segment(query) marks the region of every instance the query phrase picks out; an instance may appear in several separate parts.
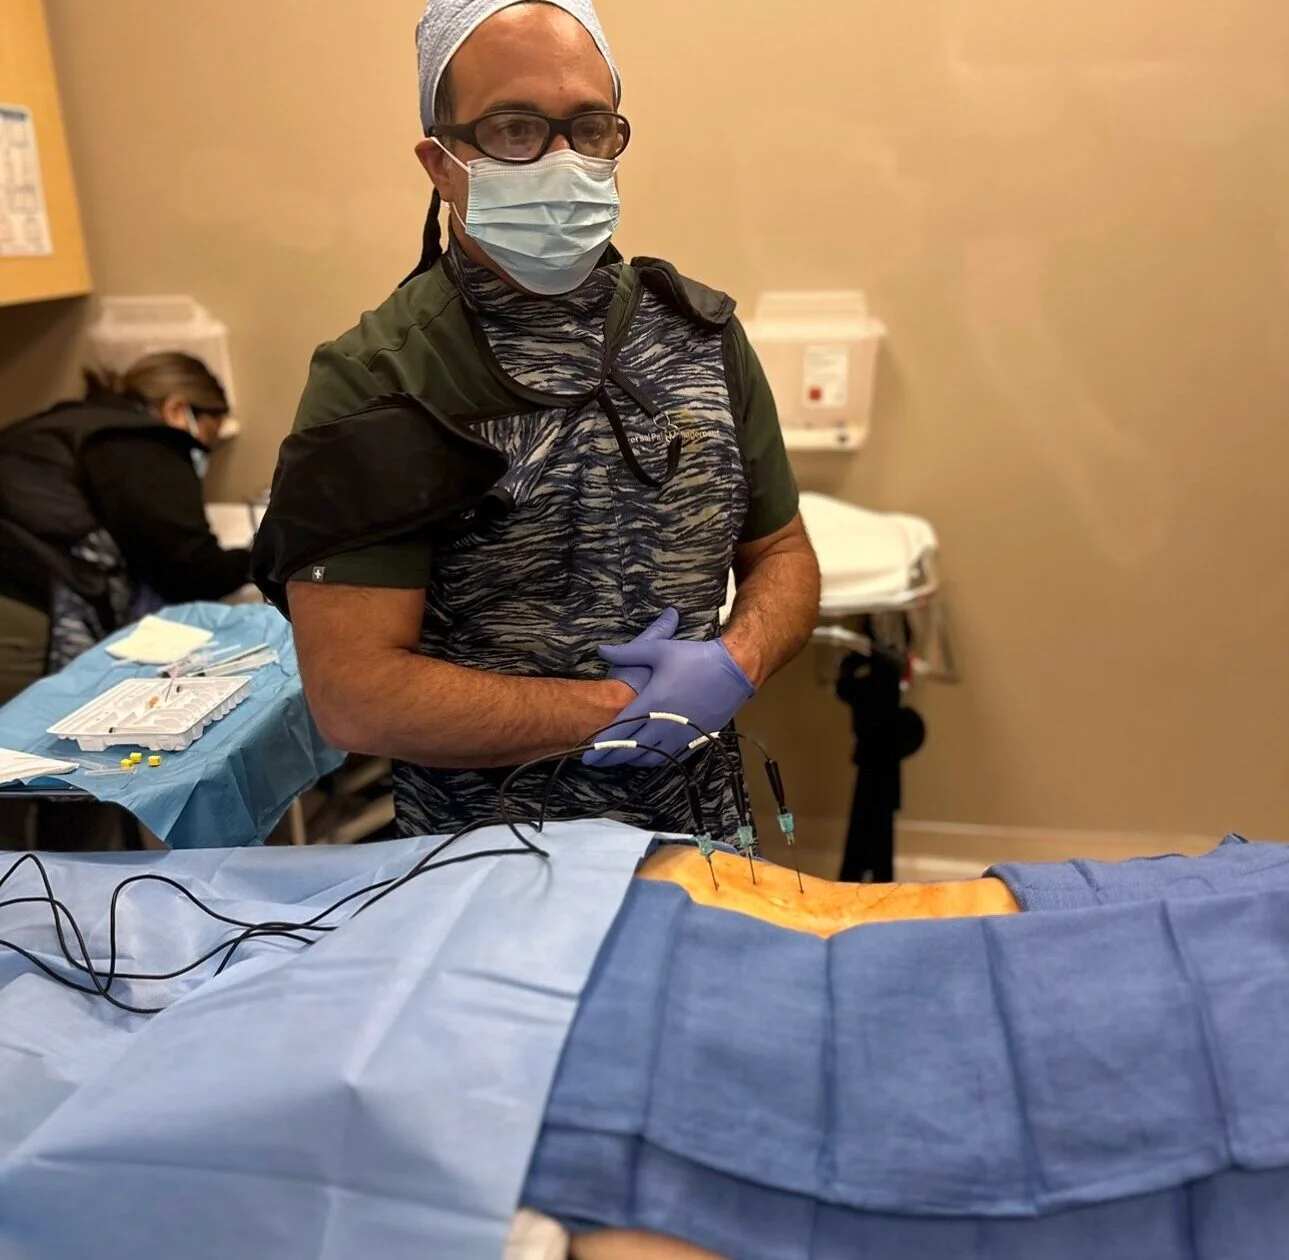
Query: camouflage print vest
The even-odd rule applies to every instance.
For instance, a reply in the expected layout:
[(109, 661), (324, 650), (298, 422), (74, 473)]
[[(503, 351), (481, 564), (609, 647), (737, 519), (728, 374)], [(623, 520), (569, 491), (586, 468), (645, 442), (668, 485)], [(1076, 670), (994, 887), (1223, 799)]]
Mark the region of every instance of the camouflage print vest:
[[(608, 341), (609, 312), (621, 280), (622, 265), (602, 266), (580, 290), (562, 299), (540, 299), (521, 294), (454, 251), (444, 263), (466, 302), (480, 351), (528, 408), (509, 416), (472, 422), (474, 433), (506, 454), (510, 467), (497, 488), (509, 511), (435, 550), (421, 643), (425, 654), (469, 668), (511, 675), (595, 679), (605, 675), (597, 647), (626, 640), (670, 605), (682, 612), (680, 637), (701, 641), (715, 634), (748, 504), (747, 481), (730, 399), (721, 326), (697, 321), (644, 285), (635, 285), (633, 304)], [(614, 817), (660, 831), (693, 831), (681, 780), (674, 770), (590, 770), (570, 762), (550, 800), (552, 817)], [(500, 772), (444, 770), (404, 765), (395, 774), (400, 826), (406, 834), (445, 833), (495, 813)], [(711, 757), (697, 759), (709, 827), (738, 826), (728, 777)], [(516, 810), (530, 813), (541, 800), (546, 777), (536, 772), (517, 785)]]

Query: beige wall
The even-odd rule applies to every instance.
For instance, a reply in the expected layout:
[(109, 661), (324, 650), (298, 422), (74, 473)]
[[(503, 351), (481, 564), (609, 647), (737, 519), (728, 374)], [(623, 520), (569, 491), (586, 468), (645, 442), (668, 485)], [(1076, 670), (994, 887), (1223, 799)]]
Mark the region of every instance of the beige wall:
[[(873, 443), (858, 459), (801, 463), (802, 480), (873, 506), (922, 512), (941, 531), (966, 683), (925, 695), (933, 742), (911, 770), (910, 816), (993, 826), (1216, 835), (1229, 827), (1289, 838), (1289, 9), (1283, 0), (1094, 0), (1060, 6), (1023, 0), (861, 0), (600, 0), (624, 73), (637, 138), (626, 167), (625, 247), (664, 255), (749, 302), (765, 288), (863, 286), (891, 330)], [(101, 293), (191, 291), (232, 326), (246, 431), (221, 473), (226, 489), (251, 492), (266, 483), (313, 345), (380, 300), (414, 260), (425, 192), (409, 149), (418, 133), (411, 33), (421, 0), (48, 0), (94, 271)], [(803, 813), (827, 830), (845, 811), (849, 786), (844, 715), (802, 664), (759, 701), (751, 721), (781, 747)], [(36, 350), (58, 367), (70, 312)], [(41, 381), (29, 350), (0, 379)]]

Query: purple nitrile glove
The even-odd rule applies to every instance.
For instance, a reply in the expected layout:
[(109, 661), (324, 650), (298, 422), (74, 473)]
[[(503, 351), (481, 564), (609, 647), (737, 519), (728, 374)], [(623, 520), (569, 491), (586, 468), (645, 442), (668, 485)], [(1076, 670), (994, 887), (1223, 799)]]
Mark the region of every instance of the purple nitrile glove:
[[(676, 609), (668, 608), (632, 643), (637, 644), (660, 640), (671, 640), (679, 628), (679, 615)], [(646, 666), (622, 666), (611, 669), (607, 677), (611, 680), (625, 683), (639, 696), (649, 681), (652, 671)], [(620, 738), (615, 730), (606, 734), (605, 739)]]
[[(756, 689), (719, 639), (699, 643), (671, 640), (638, 641), (626, 645), (601, 647), (600, 656), (616, 668), (648, 668), (652, 674), (635, 701), (618, 718), (625, 724), (606, 735), (605, 740), (634, 740), (643, 746), (637, 750), (614, 750), (585, 754), (584, 764), (597, 767), (629, 766), (648, 767), (669, 764), (666, 757), (645, 749), (650, 747), (683, 759), (700, 733), (687, 725), (649, 718), (650, 713), (667, 713), (686, 718), (708, 735), (723, 730), (754, 693)], [(630, 719), (639, 719), (639, 726), (625, 725)]]

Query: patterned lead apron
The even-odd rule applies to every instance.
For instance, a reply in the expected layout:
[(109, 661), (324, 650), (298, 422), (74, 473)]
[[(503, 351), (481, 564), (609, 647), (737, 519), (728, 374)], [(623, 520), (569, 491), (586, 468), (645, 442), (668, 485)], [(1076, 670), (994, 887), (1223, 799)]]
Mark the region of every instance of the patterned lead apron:
[[(680, 638), (702, 641), (716, 634), (736, 545), (747, 513), (748, 488), (724, 373), (721, 333), (699, 328), (645, 292), (613, 362), (608, 364), (604, 328), (621, 273), (619, 265), (600, 269), (575, 294), (552, 300), (522, 295), (453, 250), (446, 263), (499, 369), (534, 410), (476, 425), (476, 433), (508, 455), (511, 467), (500, 485), (515, 505), (506, 517), (435, 551), (420, 648), (425, 654), (466, 667), (513, 676), (595, 680), (608, 673), (596, 650), (601, 644), (629, 642), (670, 605), (681, 612)], [(549, 798), (549, 818), (613, 817), (656, 831), (693, 832), (682, 776), (677, 770), (591, 769), (570, 762)], [(447, 770), (401, 765), (395, 770), (399, 826), (404, 835), (451, 833), (472, 822), (496, 817), (502, 772)], [(702, 787), (707, 828), (732, 839), (737, 823), (733, 792), (721, 759), (708, 753), (690, 763)], [(537, 816), (550, 767), (520, 779), (511, 798), (516, 818)]]

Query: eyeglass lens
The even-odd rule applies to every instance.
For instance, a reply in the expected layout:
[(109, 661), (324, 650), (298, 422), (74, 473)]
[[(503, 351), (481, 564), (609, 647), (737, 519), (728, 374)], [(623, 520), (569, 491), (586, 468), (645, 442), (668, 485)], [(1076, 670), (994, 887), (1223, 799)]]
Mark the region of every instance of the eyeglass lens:
[[(550, 122), (541, 115), (522, 112), (506, 112), (485, 116), (475, 124), (477, 147), (487, 156), (506, 161), (530, 160), (540, 155), (546, 146), (551, 130)], [(579, 114), (570, 120), (573, 150), (585, 156), (612, 159), (618, 157), (626, 146), (626, 134), (624, 120), (614, 113), (596, 113)]]

